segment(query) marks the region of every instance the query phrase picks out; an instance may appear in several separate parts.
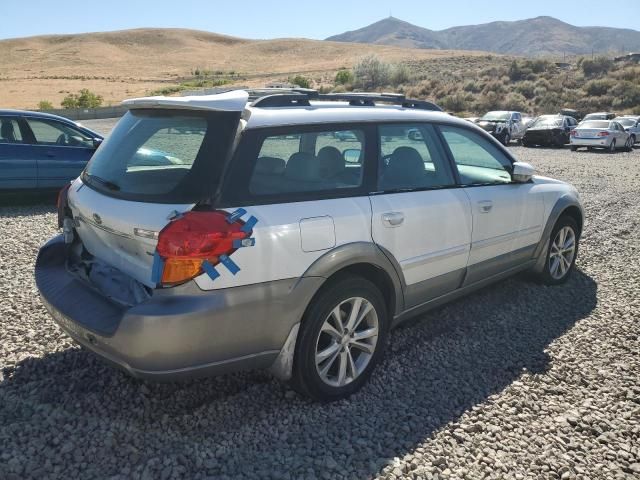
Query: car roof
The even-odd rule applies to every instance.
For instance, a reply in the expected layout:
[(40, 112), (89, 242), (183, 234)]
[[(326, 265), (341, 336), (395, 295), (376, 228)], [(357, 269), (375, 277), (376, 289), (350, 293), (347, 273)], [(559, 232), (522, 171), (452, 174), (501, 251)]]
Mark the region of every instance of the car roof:
[(22, 110), (10, 109), (0, 109), (0, 116), (15, 116), (22, 117), (27, 116), (35, 118), (39, 118), (56, 120), (76, 124), (74, 121), (64, 117), (56, 115), (43, 112)]
[[(245, 121), (244, 128), (248, 129), (292, 125), (305, 125), (329, 123), (339, 123), (435, 121), (454, 123), (468, 127), (469, 122), (452, 116), (444, 112), (418, 108), (412, 106), (376, 104), (372, 105), (353, 105), (348, 101), (322, 99), (317, 101), (312, 99), (306, 104), (296, 105), (285, 102), (284, 106), (260, 106), (249, 102), (249, 93), (243, 89), (209, 95), (176, 97), (147, 97), (125, 100), (122, 104), (130, 109), (166, 108), (172, 109), (226, 111), (243, 112), (242, 116)], [(276, 92), (285, 96), (288, 92)]]
[(469, 122), (440, 111), (431, 111), (392, 105), (360, 106), (353, 106), (346, 102), (324, 101), (312, 101), (309, 106), (300, 106), (265, 108), (248, 106), (245, 111), (246, 129), (275, 126), (332, 123), (403, 122), (443, 121), (468, 126)]

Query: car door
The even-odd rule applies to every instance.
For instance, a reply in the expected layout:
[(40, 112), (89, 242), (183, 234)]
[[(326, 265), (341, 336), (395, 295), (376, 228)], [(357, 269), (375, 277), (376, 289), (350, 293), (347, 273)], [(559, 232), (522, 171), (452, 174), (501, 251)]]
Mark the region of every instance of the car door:
[(379, 153), (377, 191), (370, 195), (372, 214), (372, 238), (395, 263), (402, 273), (405, 286), (405, 307), (410, 308), (458, 288), (463, 279), (469, 253), (471, 238), (471, 216), (469, 200), (463, 190), (456, 188), (453, 172), (434, 128), (428, 124), (390, 124), (378, 126)]
[(26, 117), (25, 120), (33, 135), (33, 150), (35, 154), (38, 168), (38, 179), (37, 184), (38, 188), (59, 188), (73, 179), (77, 178), (94, 152), (93, 138), (69, 124), (52, 119), (31, 117)]
[(615, 127), (616, 131), (616, 137), (617, 139), (616, 143), (617, 147), (620, 147), (625, 145), (628, 140), (629, 134), (625, 131), (623, 126), (620, 123), (616, 122), (612, 122)]
[(471, 205), (473, 227), (467, 272), (465, 284), (471, 284), (482, 279), (515, 267), (531, 258), (542, 233), (544, 209), (543, 193), (532, 183), (514, 183), (511, 178), (512, 161), (492, 140), (479, 133), (467, 128), (443, 125), (439, 127), (457, 171), (458, 181), (462, 185)]
[(25, 136), (17, 117), (3, 116), (0, 119), (0, 190), (19, 189), (31, 189), (37, 187), (37, 165), (35, 157), (30, 145), (25, 142)]

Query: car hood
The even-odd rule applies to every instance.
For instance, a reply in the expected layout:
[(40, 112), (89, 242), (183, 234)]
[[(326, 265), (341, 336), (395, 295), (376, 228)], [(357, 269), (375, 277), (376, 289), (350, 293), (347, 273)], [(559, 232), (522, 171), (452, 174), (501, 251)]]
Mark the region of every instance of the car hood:
[(526, 130), (529, 132), (534, 131), (543, 131), (560, 130), (561, 128), (562, 127), (554, 126), (542, 126), (538, 127), (530, 127)]
[(493, 131), (499, 127), (503, 127), (507, 124), (505, 122), (491, 121), (481, 120), (476, 122), (478, 126), (479, 126), (484, 129), (489, 131)]

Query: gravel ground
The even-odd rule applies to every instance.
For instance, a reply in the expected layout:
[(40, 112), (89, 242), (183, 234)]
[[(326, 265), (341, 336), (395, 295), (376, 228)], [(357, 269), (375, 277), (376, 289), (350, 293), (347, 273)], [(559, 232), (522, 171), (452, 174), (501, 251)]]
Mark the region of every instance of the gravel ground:
[(388, 354), (365, 389), (351, 398), (328, 406), (309, 402), (259, 371), (181, 384), (154, 384), (133, 380), (77, 348), (56, 326), (40, 303), (33, 279), (33, 262), (39, 246), (56, 231), (54, 210), (51, 206), (1, 207), (0, 254), (0, 368), (0, 478), (137, 478), (148, 479), (195, 478), (362, 479), (366, 478), (455, 479), (507, 478), (618, 479), (640, 478), (640, 205), (640, 150), (614, 155), (512, 147), (518, 157), (535, 165), (542, 173), (573, 182), (581, 192), (588, 215), (576, 273), (564, 287), (545, 287), (532, 283), (524, 276), (513, 278), (422, 317), (391, 334)]

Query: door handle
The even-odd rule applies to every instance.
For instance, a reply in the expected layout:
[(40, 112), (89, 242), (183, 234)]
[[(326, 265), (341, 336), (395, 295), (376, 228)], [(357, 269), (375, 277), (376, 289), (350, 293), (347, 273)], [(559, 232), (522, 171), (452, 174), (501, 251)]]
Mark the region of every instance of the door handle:
[(401, 212), (390, 212), (382, 214), (382, 221), (385, 226), (391, 228), (399, 226), (403, 223), (404, 219), (404, 214)]
[(479, 201), (478, 203), (479, 211), (482, 213), (488, 213), (492, 210), (493, 205), (492, 201), (486, 200), (488, 201)]

